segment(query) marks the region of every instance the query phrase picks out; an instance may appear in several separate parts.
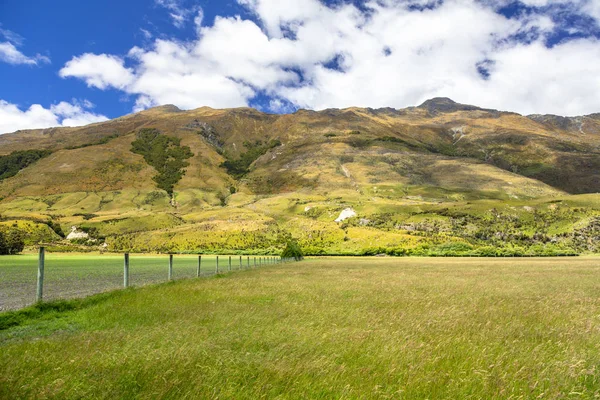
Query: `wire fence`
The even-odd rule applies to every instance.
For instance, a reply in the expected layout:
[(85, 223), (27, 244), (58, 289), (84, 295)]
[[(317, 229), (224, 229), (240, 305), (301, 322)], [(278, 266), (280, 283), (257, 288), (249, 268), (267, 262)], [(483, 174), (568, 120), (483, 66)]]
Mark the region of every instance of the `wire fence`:
[(42, 246), (37, 257), (19, 257), (13, 262), (0, 268), (0, 311), (19, 309), (43, 301), (78, 298), (121, 288), (136, 287), (168, 281), (212, 276), (216, 274), (259, 268), (263, 266), (291, 262), (295, 260), (271, 256), (225, 256), (171, 255), (115, 254), (91, 256), (87, 255), (68, 255), (47, 253)]

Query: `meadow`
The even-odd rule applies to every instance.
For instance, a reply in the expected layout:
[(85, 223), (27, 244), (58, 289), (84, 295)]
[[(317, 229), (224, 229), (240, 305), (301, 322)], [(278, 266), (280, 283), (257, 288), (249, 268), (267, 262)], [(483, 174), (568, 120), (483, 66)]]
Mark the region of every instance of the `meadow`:
[[(121, 288), (123, 287), (123, 255), (94, 253), (82, 254), (46, 253), (45, 263), (44, 300), (52, 300), (78, 298)], [(38, 254), (29, 254), (0, 257), (0, 311), (16, 309), (33, 304), (36, 300), (36, 291)], [(130, 286), (139, 286), (168, 281), (168, 255), (152, 255), (130, 254)], [(174, 255), (173, 280), (197, 277), (198, 255)], [(201, 275), (206, 277), (216, 272), (216, 256), (202, 256)], [(222, 272), (229, 270), (228, 256), (220, 256), (219, 267)], [(232, 270), (240, 269), (239, 256), (232, 256)], [(243, 256), (242, 263), (243, 269), (248, 267), (248, 258)], [(250, 266), (254, 267), (254, 257), (250, 257)]]
[(72, 311), (61, 312), (51, 307), (40, 313), (21, 311), (9, 315), (31, 315), (10, 328), (0, 331), (0, 398), (96, 398), (100, 399), (211, 398), (254, 399), (258, 398), (393, 399), (595, 398), (600, 396), (600, 261), (599, 257), (510, 259), (424, 258), (347, 258), (321, 258), (199, 279), (191, 279), (98, 295), (79, 302)]

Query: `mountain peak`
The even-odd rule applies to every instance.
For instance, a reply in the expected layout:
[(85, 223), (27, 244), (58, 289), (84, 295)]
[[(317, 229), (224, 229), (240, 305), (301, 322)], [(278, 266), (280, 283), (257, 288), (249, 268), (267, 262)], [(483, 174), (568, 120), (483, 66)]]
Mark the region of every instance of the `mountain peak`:
[(449, 98), (443, 97), (438, 97), (427, 100), (416, 108), (425, 109), (432, 114), (441, 113), (449, 113), (459, 111), (474, 111), (478, 110), (483, 111), (495, 111), (497, 110), (486, 109), (475, 106), (458, 103)]
[(172, 104), (164, 104), (166, 105), (157, 106), (146, 110), (146, 111), (165, 112), (170, 113), (177, 112), (181, 112), (182, 110), (176, 106)]

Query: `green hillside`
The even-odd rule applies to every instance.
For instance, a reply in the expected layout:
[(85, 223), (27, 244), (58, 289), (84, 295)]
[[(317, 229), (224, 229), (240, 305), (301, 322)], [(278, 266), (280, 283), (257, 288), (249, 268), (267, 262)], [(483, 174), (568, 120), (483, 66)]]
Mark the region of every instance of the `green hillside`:
[[(49, 240), (64, 248), (146, 251), (266, 253), (279, 251), (292, 236), (308, 254), (481, 255), (565, 254), (597, 252), (600, 233), (600, 155), (600, 115), (572, 118), (549, 116), (527, 116), (457, 104), (448, 99), (432, 99), (419, 106), (401, 110), (356, 108), (298, 112), (286, 115), (269, 115), (249, 108), (217, 110), (206, 107), (185, 112), (168, 105), (86, 127), (21, 131), (0, 136), (0, 165), (10, 165), (11, 172), (0, 181), (0, 214), (2, 221), (31, 221), (24, 232), (30, 245)], [(67, 242), (42, 230), (69, 232), (73, 226), (90, 233), (90, 241)], [(25, 149), (35, 155), (17, 164), (13, 162)], [(335, 222), (346, 209), (351, 218)]]

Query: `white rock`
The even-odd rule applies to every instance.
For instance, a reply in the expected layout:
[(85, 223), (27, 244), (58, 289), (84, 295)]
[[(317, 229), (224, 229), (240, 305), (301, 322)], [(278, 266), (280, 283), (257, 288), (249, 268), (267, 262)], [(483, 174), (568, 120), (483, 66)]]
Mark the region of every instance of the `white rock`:
[(357, 216), (357, 213), (351, 208), (346, 208), (341, 212), (339, 216), (335, 221), (336, 222), (341, 222), (347, 219)]
[(310, 206), (306, 206), (304, 210), (304, 212), (307, 212), (311, 210), (313, 208)]
[(66, 238), (67, 240), (84, 239), (88, 239), (89, 235), (85, 232), (81, 231), (78, 231), (77, 227), (73, 226), (71, 228), (71, 232)]

